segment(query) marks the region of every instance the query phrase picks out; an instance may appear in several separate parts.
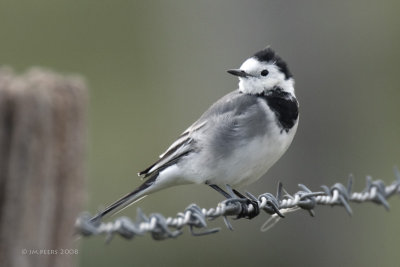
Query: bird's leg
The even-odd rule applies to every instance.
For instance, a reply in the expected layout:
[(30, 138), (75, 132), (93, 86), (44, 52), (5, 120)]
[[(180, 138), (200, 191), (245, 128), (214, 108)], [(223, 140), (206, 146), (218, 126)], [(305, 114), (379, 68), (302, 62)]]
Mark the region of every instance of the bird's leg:
[(233, 197), (217, 185), (213, 184), (208, 184), (209, 186), (221, 194), (228, 199), (229, 199)]
[[(259, 206), (257, 201), (253, 200), (250, 199), (245, 196), (233, 188), (231, 191), (237, 196), (240, 198), (245, 200), (244, 202), (240, 202), (242, 212), (236, 217), (239, 218), (246, 218), (251, 219), (255, 217), (259, 214)], [(213, 184), (208, 184), (209, 186), (221, 194), (228, 199), (230, 199), (234, 198), (234, 195), (232, 195), (227, 192), (221, 188), (217, 185)], [(253, 211), (249, 211), (249, 207), (250, 203), (253, 207)]]

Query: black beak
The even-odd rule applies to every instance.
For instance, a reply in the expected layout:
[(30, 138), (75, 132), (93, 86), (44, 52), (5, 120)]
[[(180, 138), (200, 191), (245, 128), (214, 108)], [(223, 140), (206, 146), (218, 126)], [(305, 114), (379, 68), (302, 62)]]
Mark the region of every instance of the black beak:
[(227, 72), (235, 76), (246, 78), (246, 77), (253, 76), (240, 69), (230, 69), (232, 70), (228, 70)]

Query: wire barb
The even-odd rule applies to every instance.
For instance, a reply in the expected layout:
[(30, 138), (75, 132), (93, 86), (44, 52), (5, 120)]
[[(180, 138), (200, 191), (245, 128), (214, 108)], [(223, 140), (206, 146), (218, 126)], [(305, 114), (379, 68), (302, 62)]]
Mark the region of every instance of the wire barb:
[[(182, 229), (188, 225), (192, 236), (200, 236), (217, 233), (221, 228), (208, 228), (207, 221), (222, 217), (227, 228), (231, 230), (234, 228), (227, 218), (235, 216), (237, 220), (243, 218), (252, 218), (257, 202), (258, 208), (273, 216), (261, 227), (262, 232), (270, 229), (281, 218), (285, 218), (284, 214), (302, 209), (307, 211), (314, 217), (314, 208), (318, 205), (343, 206), (349, 215), (353, 215), (350, 202), (358, 203), (371, 202), (384, 206), (386, 210), (390, 210), (387, 199), (396, 194), (400, 193), (400, 171), (396, 168), (394, 169), (395, 179), (391, 184), (386, 186), (382, 180), (373, 180), (371, 176), (366, 176), (366, 185), (362, 192), (352, 192), (354, 177), (350, 175), (347, 186), (337, 183), (330, 187), (325, 185), (321, 186), (323, 191), (313, 192), (303, 184), (299, 184), (300, 190), (292, 195), (288, 194), (279, 181), (276, 196), (270, 193), (265, 193), (256, 197), (247, 191), (245, 198), (237, 197), (232, 190), (227, 189), (232, 193), (232, 198), (219, 202), (216, 208), (202, 209), (195, 204), (189, 205), (183, 212), (179, 212), (176, 216), (166, 218), (159, 213), (153, 213), (147, 217), (139, 208), (137, 212), (137, 218), (135, 222), (126, 217), (120, 217), (111, 222), (89, 221), (92, 216), (88, 213), (84, 213), (77, 218), (75, 226), (77, 233), (85, 237), (96, 235), (106, 235), (106, 241), (110, 242), (114, 235), (118, 235), (126, 239), (130, 239), (150, 233), (154, 240), (163, 240), (177, 237), (182, 234)], [(204, 229), (199, 231), (194, 229)]]

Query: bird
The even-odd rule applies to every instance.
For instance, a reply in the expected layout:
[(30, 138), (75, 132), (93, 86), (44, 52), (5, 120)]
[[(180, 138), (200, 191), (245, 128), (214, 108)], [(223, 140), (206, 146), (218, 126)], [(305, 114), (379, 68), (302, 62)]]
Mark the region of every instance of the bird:
[[(269, 45), (244, 61), (239, 69), (229, 69), (228, 73), (239, 78), (238, 88), (224, 96), (212, 105), (188, 128), (184, 131), (152, 165), (137, 174), (145, 180), (140, 186), (110, 205), (93, 217), (90, 221), (98, 221), (106, 215), (111, 215), (147, 195), (172, 186), (187, 184), (205, 184), (216, 190), (227, 198), (232, 198), (232, 194), (226, 192), (223, 187), (235, 188), (233, 192), (240, 197), (245, 197), (235, 189), (251, 184), (256, 181), (266, 173), (270, 168), (285, 152), (291, 144), (297, 130), (299, 118), (299, 104), (295, 96), (294, 79), (286, 63)], [(249, 202), (255, 206), (258, 204), (253, 201)], [(257, 214), (247, 216), (251, 218)]]

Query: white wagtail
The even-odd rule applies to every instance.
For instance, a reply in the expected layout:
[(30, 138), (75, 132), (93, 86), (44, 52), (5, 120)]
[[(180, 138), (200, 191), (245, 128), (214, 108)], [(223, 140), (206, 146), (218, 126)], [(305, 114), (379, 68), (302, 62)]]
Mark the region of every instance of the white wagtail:
[[(271, 48), (267, 47), (246, 60), (239, 69), (228, 70), (229, 73), (239, 78), (239, 88), (223, 97), (215, 103), (172, 144), (160, 157), (156, 162), (138, 174), (144, 178), (145, 182), (133, 191), (120, 199), (95, 216), (92, 221), (98, 220), (105, 215), (114, 213), (146, 195), (171, 186), (194, 183), (208, 185), (229, 198), (231, 194), (226, 193), (220, 186), (226, 186), (239, 187), (256, 181), (282, 156), (292, 142), (298, 126), (298, 103), (295, 96), (294, 80), (286, 64)], [(234, 190), (235, 195), (244, 196)]]

